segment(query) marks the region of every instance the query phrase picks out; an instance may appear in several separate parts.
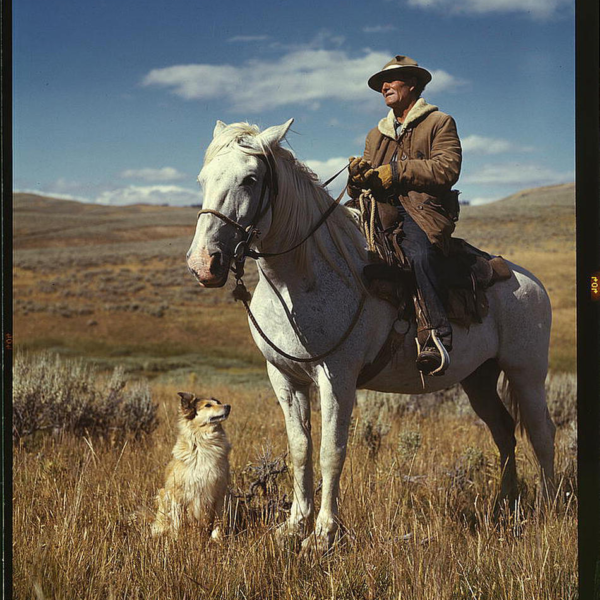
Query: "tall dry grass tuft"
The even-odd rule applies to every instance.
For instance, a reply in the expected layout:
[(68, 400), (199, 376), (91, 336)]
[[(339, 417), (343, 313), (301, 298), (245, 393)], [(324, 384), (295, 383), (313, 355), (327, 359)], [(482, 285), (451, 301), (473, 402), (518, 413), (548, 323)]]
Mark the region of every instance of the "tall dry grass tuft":
[[(285, 516), (291, 491), (291, 475), (284, 466), (286, 444), (284, 423), (274, 397), (263, 386), (253, 389), (215, 385), (209, 389), (191, 378), (167, 384), (153, 383), (152, 392), (161, 422), (151, 436), (114, 443), (103, 439), (65, 434), (61, 437), (43, 436), (34, 451), (21, 444), (14, 448), (14, 581), (16, 598), (146, 599), (150, 598), (283, 599), (442, 599), (484, 598), (508, 600), (576, 598), (576, 507), (573, 435), (570, 423), (560, 427), (557, 436), (557, 470), (560, 487), (558, 505), (545, 512), (538, 507), (537, 465), (526, 439), (519, 439), (517, 459), (522, 491), (518, 510), (494, 518), (494, 502), (499, 486), (499, 458), (488, 431), (472, 413), (446, 405), (410, 410), (389, 418), (389, 430), (382, 436), (375, 456), (361, 433), (362, 406), (356, 410), (341, 488), (342, 537), (334, 552), (317, 562), (275, 545), (273, 530)], [(177, 394), (180, 390), (210, 393), (233, 406), (226, 428), (232, 444), (232, 489), (249, 501), (238, 509), (246, 518), (221, 545), (210, 543), (191, 527), (178, 540), (150, 538), (148, 523), (175, 438)], [(320, 412), (313, 411), (313, 429), (317, 459)]]
[(122, 436), (131, 433), (136, 437), (151, 433), (157, 426), (157, 407), (152, 401), (149, 387), (146, 382), (127, 382), (122, 368), (116, 367), (109, 378), (103, 377), (89, 364), (81, 360), (66, 360), (48, 352), (32, 355), (22, 352), (16, 352), (13, 370), (13, 438), (24, 440), (45, 432), (56, 434), (70, 432), (78, 435), (99, 436)]

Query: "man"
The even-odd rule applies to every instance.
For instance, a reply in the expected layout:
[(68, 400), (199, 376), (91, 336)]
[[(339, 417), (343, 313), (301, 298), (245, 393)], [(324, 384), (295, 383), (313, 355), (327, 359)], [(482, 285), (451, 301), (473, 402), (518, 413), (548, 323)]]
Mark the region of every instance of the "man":
[(354, 199), (365, 189), (370, 189), (377, 200), (389, 203), (397, 207), (404, 234), (400, 245), (413, 270), (424, 307), (425, 327), (421, 322), (419, 334), (420, 351), (416, 366), (425, 374), (441, 375), (449, 365), (449, 353), (452, 347), (452, 330), (443, 306), (447, 298), (447, 286), (444, 280), (444, 258), (448, 254), (450, 237), (454, 229), (452, 197), (457, 205), (457, 197), (449, 193), (459, 176), (462, 156), (461, 147), (454, 120), (420, 97), (432, 75), (407, 56), (396, 56), (368, 80), (369, 87), (382, 94), (385, 103), (391, 110), (367, 136), (363, 157), (350, 158), (349, 193)]

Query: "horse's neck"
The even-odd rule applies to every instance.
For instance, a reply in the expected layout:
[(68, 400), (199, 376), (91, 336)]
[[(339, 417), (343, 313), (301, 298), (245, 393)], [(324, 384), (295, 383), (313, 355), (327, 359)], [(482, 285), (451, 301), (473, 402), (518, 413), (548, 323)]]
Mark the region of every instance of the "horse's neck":
[[(319, 229), (319, 233), (312, 233), (320, 236), (320, 244), (316, 243), (312, 237), (304, 243), (310, 245), (305, 270), (301, 268), (302, 261), (295, 255), (300, 249), (274, 257), (263, 258), (259, 262), (259, 278), (271, 288), (275, 287), (282, 292), (286, 291), (316, 292), (343, 288), (348, 293), (359, 289), (359, 284), (353, 278), (349, 262), (351, 262), (356, 272), (361, 273), (366, 260), (351, 239), (343, 239), (343, 243), (347, 251), (350, 261), (341, 256), (325, 223)], [(289, 248), (294, 243), (284, 240), (274, 240), (261, 248), (261, 252), (282, 252)], [(335, 264), (337, 270), (332, 266), (331, 261)]]

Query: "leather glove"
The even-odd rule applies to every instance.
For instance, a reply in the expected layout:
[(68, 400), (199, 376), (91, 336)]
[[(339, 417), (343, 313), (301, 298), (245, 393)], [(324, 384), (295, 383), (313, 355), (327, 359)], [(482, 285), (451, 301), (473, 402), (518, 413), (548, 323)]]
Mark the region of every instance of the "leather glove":
[(359, 188), (363, 188), (367, 182), (366, 173), (373, 170), (371, 165), (368, 161), (361, 157), (349, 157), (349, 183), (353, 186)]
[(392, 166), (391, 164), (386, 164), (374, 169), (372, 169), (365, 174), (365, 177), (369, 186), (375, 190), (380, 190), (382, 189), (387, 190), (391, 188), (395, 182), (394, 179), (395, 179)]

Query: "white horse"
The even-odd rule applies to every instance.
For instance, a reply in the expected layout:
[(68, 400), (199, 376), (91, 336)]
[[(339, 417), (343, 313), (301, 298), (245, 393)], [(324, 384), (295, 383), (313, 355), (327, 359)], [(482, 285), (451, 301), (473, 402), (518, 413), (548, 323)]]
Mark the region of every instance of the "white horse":
[[(398, 316), (394, 306), (366, 293), (361, 273), (367, 262), (366, 241), (350, 209), (340, 205), (314, 233), (310, 232), (333, 201), (314, 175), (280, 144), (292, 121), (262, 131), (246, 123), (225, 124), (218, 120), (199, 178), (204, 191), (204, 203), (187, 257), (188, 267), (203, 287), (219, 287), (225, 284), (236, 249), (245, 236), (244, 229), (254, 226), (261, 232), (249, 244), (254, 250), (268, 255), (286, 251), (311, 234), (295, 251), (258, 258), (259, 278), (250, 307), (268, 343), (251, 321), (252, 336), (267, 361), (267, 372), (284, 414), (294, 478), (293, 502), (288, 520), (280, 527), (278, 534), (305, 537), (304, 547), (330, 548), (338, 527), (338, 496), (359, 372), (377, 356)], [(500, 452), (502, 468), (500, 497), (516, 496), (515, 443), (515, 422), (497, 394), (497, 380), (503, 370), (540, 465), (544, 490), (554, 478), (554, 428), (546, 404), (545, 395), (551, 311), (548, 297), (541, 283), (523, 268), (511, 263), (512, 276), (488, 289), (489, 312), (481, 324), (474, 324), (467, 330), (454, 325), (452, 364), (443, 376), (425, 378), (425, 388), (417, 367), (414, 323), (388, 365), (363, 387), (373, 390), (411, 394), (428, 393), (461, 383), (477, 415), (486, 423)], [(320, 461), (322, 476), (322, 502), (315, 524), (314, 514), (311, 424), (308, 390), (314, 382), (320, 391), (322, 430)]]

